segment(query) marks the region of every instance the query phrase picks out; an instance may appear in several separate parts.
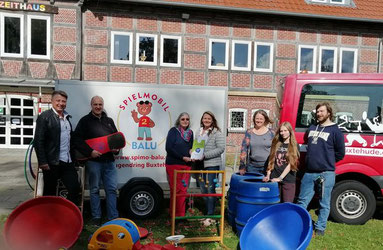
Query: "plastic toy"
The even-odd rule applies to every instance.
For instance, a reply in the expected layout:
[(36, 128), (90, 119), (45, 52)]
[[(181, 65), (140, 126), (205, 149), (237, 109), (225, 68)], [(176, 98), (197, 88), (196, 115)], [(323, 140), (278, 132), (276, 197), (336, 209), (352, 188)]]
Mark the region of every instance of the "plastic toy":
[(140, 237), (139, 230), (136, 224), (132, 221), (128, 219), (120, 218), (108, 222), (104, 224), (93, 234), (91, 239), (88, 245), (88, 249), (103, 249), (126, 250), (132, 250), (135, 243), (139, 242)]

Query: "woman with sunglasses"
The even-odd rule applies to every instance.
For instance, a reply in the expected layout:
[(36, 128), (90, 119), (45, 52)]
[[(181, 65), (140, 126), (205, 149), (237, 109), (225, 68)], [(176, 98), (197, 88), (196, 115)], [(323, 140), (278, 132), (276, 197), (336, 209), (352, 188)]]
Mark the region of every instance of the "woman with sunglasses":
[[(178, 117), (175, 123), (175, 126), (170, 129), (167, 136), (166, 141), (166, 150), (167, 154), (165, 163), (169, 186), (170, 186), (170, 203), (169, 212), (172, 216), (172, 203), (173, 199), (176, 199), (176, 206), (175, 217), (185, 216), (185, 203), (186, 197), (173, 197), (173, 192), (174, 188), (173, 186), (174, 170), (191, 170), (191, 164), (190, 151), (192, 147), (193, 143), (193, 132), (190, 128), (190, 117), (188, 113), (182, 112)], [(177, 194), (186, 194), (189, 182), (189, 174), (185, 173), (181, 173), (177, 175)]]
[[(200, 141), (203, 140), (205, 141), (205, 145), (203, 153), (203, 158), (201, 164), (204, 170), (219, 170), (222, 165), (221, 155), (222, 155), (225, 149), (225, 139), (217, 123), (217, 121), (213, 113), (209, 111), (203, 112), (200, 122), (200, 128), (199, 132), (196, 136), (196, 140)], [(216, 193), (215, 190), (218, 183), (218, 174), (202, 174), (198, 179), (200, 188), (202, 193), (207, 194), (207, 193), (212, 194)], [(206, 215), (214, 215), (216, 199), (216, 197), (204, 197), (207, 210)], [(206, 219), (204, 222), (205, 225), (210, 225), (212, 219)]]

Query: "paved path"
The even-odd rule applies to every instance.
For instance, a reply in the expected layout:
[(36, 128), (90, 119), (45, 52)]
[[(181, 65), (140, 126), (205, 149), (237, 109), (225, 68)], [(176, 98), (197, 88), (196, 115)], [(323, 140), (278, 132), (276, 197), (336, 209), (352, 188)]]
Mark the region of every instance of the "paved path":
[[(24, 161), (26, 149), (0, 149), (0, 215), (6, 215), (12, 212), (12, 210), (16, 207), (21, 203), (33, 197), (33, 192), (28, 185), (25, 179), (24, 174)], [(35, 181), (31, 177), (29, 173), (29, 168), (27, 168), (29, 179), (33, 187)], [(36, 160), (33, 156), (32, 162), (34, 167), (36, 167)]]

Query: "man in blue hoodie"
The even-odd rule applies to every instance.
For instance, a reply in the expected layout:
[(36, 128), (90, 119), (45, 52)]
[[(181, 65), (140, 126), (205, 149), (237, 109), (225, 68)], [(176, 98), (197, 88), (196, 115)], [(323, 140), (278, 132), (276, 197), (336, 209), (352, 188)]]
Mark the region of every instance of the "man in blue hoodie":
[(319, 210), (318, 219), (314, 226), (315, 226), (315, 234), (323, 237), (330, 211), (331, 194), (335, 181), (335, 163), (343, 159), (345, 152), (345, 146), (343, 134), (335, 123), (332, 122), (333, 112), (329, 103), (324, 102), (318, 104), (316, 107), (316, 118), (319, 124), (310, 126), (306, 134), (307, 140), (306, 171), (301, 182), (300, 192), (297, 204), (305, 208), (306, 208), (315, 194), (315, 190), (319, 191)]

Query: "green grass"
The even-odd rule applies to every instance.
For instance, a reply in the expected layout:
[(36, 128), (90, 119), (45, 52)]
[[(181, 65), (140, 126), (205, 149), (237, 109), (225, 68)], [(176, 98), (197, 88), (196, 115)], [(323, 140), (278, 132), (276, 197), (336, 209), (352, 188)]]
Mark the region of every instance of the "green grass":
[[(380, 210), (375, 217), (378, 218), (369, 220), (365, 225), (347, 225), (328, 221), (327, 229), (324, 237), (313, 237), (307, 250), (312, 250), (323, 249), (328, 250), (332, 249), (337, 250), (337, 249), (354, 250), (359, 249), (378, 250), (383, 249), (383, 211)], [(170, 235), (171, 226), (166, 208), (157, 218), (146, 220), (133, 220), (137, 225), (145, 228), (152, 232), (147, 239), (141, 241), (142, 244), (147, 244), (151, 242), (162, 245), (167, 244), (166, 237)], [(207, 236), (218, 236), (218, 228), (214, 226), (206, 227), (202, 226), (198, 221), (190, 221), (176, 225), (176, 234), (183, 234), (188, 237)], [(236, 249), (239, 239), (232, 230), (230, 225), (225, 220), (224, 231), (224, 245), (229, 249)], [(182, 244), (187, 250), (223, 249), (225, 249), (217, 243), (214, 242), (210, 243), (192, 243)], [(83, 232), (80, 238), (73, 249), (86, 249), (88, 237), (98, 228), (85, 225)], [(194, 215), (202, 214), (197, 208), (203, 208), (203, 201), (196, 199), (196, 206)], [(313, 209), (310, 212), (313, 220), (318, 220)], [(219, 213), (219, 207), (216, 212)], [(165, 204), (169, 204), (166, 200)]]
[[(346, 225), (329, 221), (326, 229), (325, 236), (321, 237), (313, 237), (307, 250), (326, 249), (324, 250), (337, 249), (353, 250), (362, 249), (375, 250), (383, 249), (383, 211), (381, 206), (374, 219), (369, 220), (365, 225)], [(166, 237), (170, 235), (171, 226), (166, 208), (158, 217), (148, 220), (133, 220), (137, 225), (146, 228), (151, 232), (146, 240), (141, 240), (141, 244), (147, 244), (151, 242), (162, 245), (167, 244)], [(197, 221), (181, 222), (176, 228), (176, 234), (183, 234), (189, 237), (204, 236), (218, 236), (218, 227), (213, 225), (208, 227), (204, 227)], [(77, 250), (82, 250), (87, 248), (88, 240), (90, 236), (97, 230), (97, 227), (87, 224), (89, 217), (86, 211), (84, 215), (85, 224), (80, 237), (72, 249)], [(224, 243), (228, 249), (236, 249), (239, 239), (233, 232), (227, 222), (225, 222), (224, 231)], [(190, 243), (180, 245), (188, 249), (224, 249), (217, 243)], [(193, 214), (200, 214), (198, 208), (204, 207), (202, 201), (196, 201), (196, 212)], [(6, 219), (7, 215), (0, 215), (1, 232)], [(315, 221), (317, 217), (312, 209), (310, 214)], [(1, 243), (0, 239), (0, 249), (3, 249)], [(256, 247), (256, 241), (253, 246)]]
[[(326, 249), (333, 249), (352, 250), (363, 249), (374, 250), (383, 249), (383, 217), (378, 213), (379, 219), (372, 219), (368, 221), (365, 225), (348, 225), (344, 224), (336, 223), (329, 221), (325, 232), (325, 236), (321, 237), (313, 237), (309, 246), (307, 250)], [(310, 213), (313, 219), (317, 221), (317, 217), (313, 210)]]
[(4, 215), (0, 215), (0, 236), (1, 234), (0, 239), (0, 249), (5, 249), (5, 245), (3, 235), (3, 228), (5, 223), (8, 216), (9, 215)]
[[(150, 232), (147, 238), (140, 241), (143, 244), (153, 243), (163, 245), (168, 244), (165, 238), (171, 234), (171, 224), (167, 209), (164, 209), (162, 213), (154, 219), (146, 220), (132, 220), (140, 227), (144, 227)], [(176, 225), (175, 234), (182, 234), (189, 237), (219, 236), (219, 224), (213, 224), (207, 228), (203, 226), (200, 221), (194, 220), (187, 220), (189, 221), (181, 222)], [(73, 247), (74, 250), (86, 249), (89, 236), (98, 229), (97, 227), (89, 225), (85, 224), (85, 225), (79, 239)], [(225, 222), (224, 231), (224, 244), (230, 249), (236, 249), (238, 242), (238, 237), (236, 236), (227, 222)], [(224, 249), (219, 243), (215, 242), (209, 243), (190, 243), (182, 245), (188, 249)], [(195, 199), (196, 207), (203, 207), (203, 200)], [(202, 215), (202, 212), (197, 208), (193, 208), (194, 211), (192, 215)], [(85, 222), (89, 221), (89, 215), (85, 213), (84, 218)], [(165, 204), (170, 203), (166, 199)], [(219, 208), (217, 208), (217, 215), (219, 212)], [(191, 215), (188, 211), (186, 215)]]

